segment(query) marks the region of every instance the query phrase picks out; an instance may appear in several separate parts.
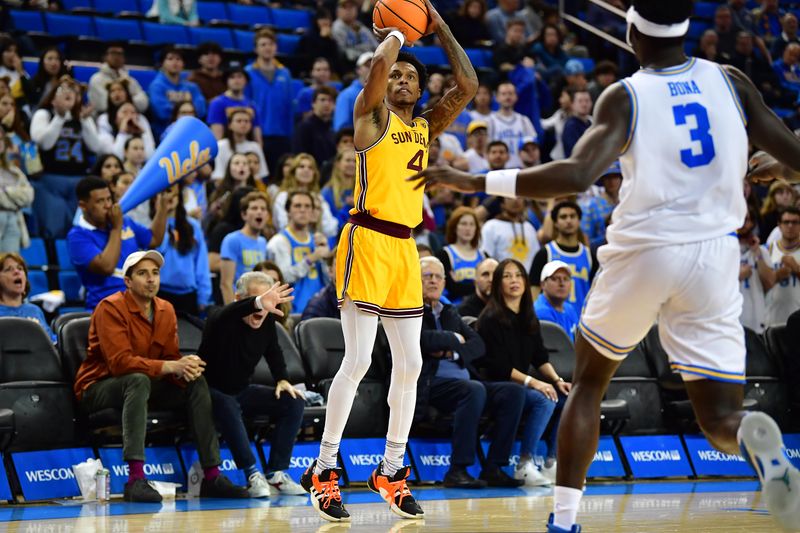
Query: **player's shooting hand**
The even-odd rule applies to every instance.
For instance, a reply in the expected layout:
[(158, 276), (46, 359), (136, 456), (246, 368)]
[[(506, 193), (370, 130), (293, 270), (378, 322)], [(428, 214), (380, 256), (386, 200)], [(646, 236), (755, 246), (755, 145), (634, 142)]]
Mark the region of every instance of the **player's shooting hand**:
[(442, 18), (438, 12), (429, 0), (424, 0), (428, 11), (428, 17), (429, 19), (427, 28), (424, 35), (429, 35), (436, 32), (438, 28), (444, 25), (445, 23)]
[(404, 35), (408, 39), (402, 29), (393, 27), (385, 28), (382, 29), (373, 24), (373, 31), (379, 43), (384, 41), (392, 31), (398, 31)]
[(466, 172), (461, 171), (449, 166), (441, 166), (439, 167), (430, 167), (408, 178), (407, 181), (414, 182), (418, 182), (415, 186), (415, 190), (428, 186), (440, 185), (456, 191), (468, 193), (475, 192), (482, 190), (481, 184), (482, 180)]

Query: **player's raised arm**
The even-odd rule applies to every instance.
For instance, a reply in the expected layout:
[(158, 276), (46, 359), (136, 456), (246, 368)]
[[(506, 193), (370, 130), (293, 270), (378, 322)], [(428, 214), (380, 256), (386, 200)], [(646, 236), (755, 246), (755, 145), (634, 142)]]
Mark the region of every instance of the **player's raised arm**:
[[(372, 58), (369, 72), (364, 87), (357, 97), (354, 106), (354, 120), (374, 112), (378, 108), (384, 106), (384, 100), (387, 89), (390, 69), (397, 59), (402, 43), (398, 37), (390, 35), (394, 31), (400, 33), (400, 29), (392, 28), (379, 29), (373, 25), (373, 30), (377, 37), (381, 41)], [(385, 113), (378, 120), (386, 121)]]
[(430, 138), (433, 139), (443, 132), (454, 121), (476, 94), (479, 83), (476, 72), (464, 50), (456, 40), (448, 27), (429, 0), (425, 0), (430, 18), (427, 33), (436, 32), (448, 58), (454, 78), (455, 86), (448, 90), (434, 107), (426, 115), (430, 130)]
[[(487, 189), (486, 175), (472, 175), (447, 167), (431, 167), (411, 177), (409, 181), (419, 180), (418, 188), (429, 184), (438, 184), (464, 192), (486, 191), (494, 195), (546, 198), (586, 191), (618, 157), (632, 132), (631, 127), (631, 105), (629, 97), (623, 86), (617, 82), (602, 94), (595, 109), (595, 121), (577, 143), (570, 158), (518, 171), (514, 170), (498, 171), (490, 174), (496, 177)], [(517, 172), (516, 185), (514, 189), (514, 176)]]

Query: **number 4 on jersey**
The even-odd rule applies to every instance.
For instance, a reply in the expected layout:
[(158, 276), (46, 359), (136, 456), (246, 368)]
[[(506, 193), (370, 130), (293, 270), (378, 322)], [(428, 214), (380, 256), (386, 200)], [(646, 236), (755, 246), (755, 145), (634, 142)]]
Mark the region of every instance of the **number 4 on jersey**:
[(674, 106), (673, 111), (676, 126), (687, 125), (687, 117), (694, 116), (697, 126), (689, 130), (691, 141), (700, 143), (700, 153), (695, 153), (692, 147), (680, 151), (681, 160), (687, 167), (692, 168), (708, 165), (715, 158), (715, 153), (714, 140), (710, 133), (710, 125), (707, 110), (703, 105), (695, 102), (687, 104)]
[(412, 158), (407, 165), (407, 169), (412, 170), (416, 172), (421, 172), (423, 169), (423, 165), (422, 167), (423, 161), (424, 151), (420, 149)]

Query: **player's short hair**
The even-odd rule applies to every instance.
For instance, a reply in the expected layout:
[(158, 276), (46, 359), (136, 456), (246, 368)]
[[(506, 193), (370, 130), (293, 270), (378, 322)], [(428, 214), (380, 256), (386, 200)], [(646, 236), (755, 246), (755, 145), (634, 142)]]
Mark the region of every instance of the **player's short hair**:
[(86, 176), (79, 181), (76, 186), (76, 195), (79, 200), (86, 201), (90, 199), (91, 193), (92, 191), (102, 189), (109, 189), (109, 184), (101, 178), (96, 176)]
[(427, 86), (428, 73), (424, 64), (412, 54), (401, 51), (398, 55), (396, 62), (405, 62), (411, 64), (416, 69), (419, 81), (420, 88), (424, 91)]
[(486, 152), (488, 153), (491, 148), (496, 146), (500, 146), (504, 148), (508, 152), (509, 152), (509, 148), (507, 144), (504, 141), (496, 140), (491, 142), (487, 145)]
[(240, 201), (240, 212), (245, 213), (249, 207), (252, 202), (260, 200), (264, 201), (269, 211), (270, 204), (268, 196), (264, 192), (258, 191), (251, 191), (244, 196)]
[(693, 0), (671, 0), (668, 2), (661, 0), (633, 0), (633, 6), (639, 14), (647, 20), (656, 24), (665, 25), (677, 24), (689, 19), (693, 11)]
[(285, 205), (285, 209), (287, 213), (288, 213), (292, 204), (294, 197), (299, 195), (303, 196), (307, 196), (311, 201), (312, 209), (316, 209), (316, 201), (313, 194), (309, 192), (300, 190), (294, 190), (289, 192)]
[(275, 31), (267, 27), (263, 27), (256, 31), (254, 41), (254, 45), (257, 45), (258, 41), (263, 38), (266, 38), (276, 43), (277, 43), (277, 37)]
[(573, 209), (577, 213), (579, 221), (582, 217), (582, 210), (579, 205), (575, 202), (571, 201), (562, 201), (555, 205), (551, 213), (551, 218), (553, 222), (557, 221), (560, 210), (567, 208)]

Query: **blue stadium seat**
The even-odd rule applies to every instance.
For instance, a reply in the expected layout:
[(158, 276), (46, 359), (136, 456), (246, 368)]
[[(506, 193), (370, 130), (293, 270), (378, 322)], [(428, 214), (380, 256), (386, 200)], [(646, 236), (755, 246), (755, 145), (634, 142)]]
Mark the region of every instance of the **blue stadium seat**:
[(162, 45), (163, 44), (192, 44), (186, 27), (180, 25), (164, 24), (153, 22), (143, 22), (142, 25), (144, 40), (150, 44)]
[(307, 30), (311, 29), (312, 23), (311, 13), (305, 10), (293, 9), (272, 8), (271, 13), (274, 26), (280, 30), (296, 31), (297, 29)]
[(687, 36), (688, 39), (700, 39), (705, 31), (712, 27), (710, 23), (697, 20), (693, 20), (688, 31)]
[(465, 50), (465, 51), (471, 62), (474, 68), (490, 68), (493, 66), (492, 61), (492, 50), (476, 48), (471, 48)]
[(74, 266), (71, 261), (69, 253), (66, 239), (57, 239), (55, 242), (56, 262), (60, 270), (74, 270)]
[(156, 76), (157, 72), (151, 69), (138, 69), (130, 68), (129, 72), (132, 78), (136, 79), (144, 90), (147, 90), (150, 84)]
[(85, 8), (92, 9), (93, 5), (91, 0), (61, 0), (62, 9), (66, 11), (71, 11), (80, 8)]
[(302, 89), (305, 87), (304, 81), (300, 79), (296, 79), (292, 78), (290, 88), (292, 99), (294, 100)]
[(718, 2), (695, 2), (694, 7), (694, 15), (695, 17), (709, 20), (713, 20), (716, 10), (721, 4)]
[(94, 0), (94, 7), (97, 12), (104, 13), (135, 12), (142, 12), (142, 8), (137, 0)]
[(299, 35), (283, 34), (277, 34), (277, 47), (280, 54), (290, 55), (295, 53), (298, 47), (301, 38)]
[(65, 15), (57, 13), (45, 13), (44, 15), (46, 28), (49, 33), (55, 36), (95, 36), (94, 26), (92, 18), (88, 16), (72, 15)]
[(590, 58), (575, 58), (583, 65), (584, 71), (587, 75), (591, 74), (594, 70), (595, 64), (594, 60)]
[(44, 293), (50, 291), (46, 273), (42, 271), (34, 271), (28, 271), (28, 278), (31, 289), (28, 296)]
[(139, 20), (95, 17), (96, 34), (99, 39), (109, 41), (113, 40), (134, 41), (139, 41), (144, 40)]
[(45, 26), (41, 11), (32, 11), (10, 10), (10, 11), (10, 16), (13, 27), (18, 30), (29, 32), (33, 31), (40, 32), (45, 32)]
[(243, 51), (248, 52), (252, 52), (254, 49), (254, 40), (255, 32), (246, 30), (241, 30), (235, 29), (233, 32), (236, 44), (236, 48)]
[(30, 247), (21, 249), (21, 254), (20, 254), (25, 261), (29, 268), (40, 268), (49, 264), (46, 250), (44, 240), (40, 238), (30, 238)]
[(88, 83), (88, 82), (92, 75), (98, 71), (98, 67), (92, 66), (87, 66), (73, 65), (72, 68), (73, 73), (73, 77), (79, 82)]
[(440, 65), (447, 64), (447, 58), (442, 48), (435, 46), (422, 46), (418, 47), (413, 47), (403, 49), (412, 54), (424, 64), (427, 65)]
[(272, 24), (273, 22), (269, 8), (262, 6), (255, 6), (241, 5), (233, 3), (228, 3), (228, 10), (231, 22), (252, 26), (259, 24)]
[(206, 22), (213, 20), (229, 20), (229, 16), (227, 8), (227, 2), (207, 2), (203, 1), (197, 3), (198, 16), (201, 21)]
[(26, 72), (31, 76), (35, 75), (38, 70), (38, 61), (29, 61), (23, 60), (23, 67)]
[(204, 42), (215, 42), (225, 49), (231, 49), (236, 47), (235, 45), (234, 38), (230, 29), (226, 28), (191, 27), (189, 30), (190, 38), (193, 45), (198, 45)]
[(81, 300), (80, 291), (82, 286), (81, 281), (78, 275), (75, 271), (62, 271), (58, 273), (58, 279), (59, 287), (65, 294), (66, 300), (72, 302)]

